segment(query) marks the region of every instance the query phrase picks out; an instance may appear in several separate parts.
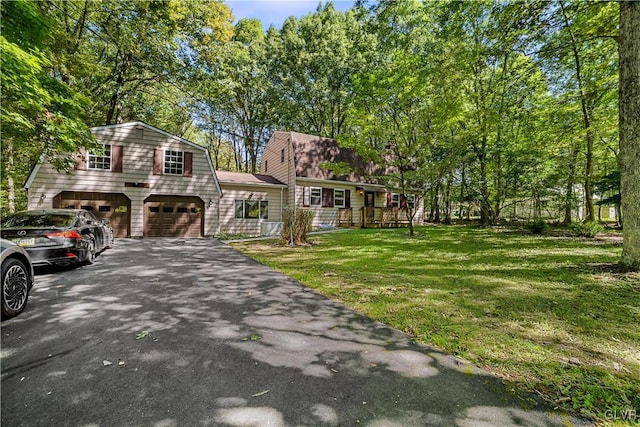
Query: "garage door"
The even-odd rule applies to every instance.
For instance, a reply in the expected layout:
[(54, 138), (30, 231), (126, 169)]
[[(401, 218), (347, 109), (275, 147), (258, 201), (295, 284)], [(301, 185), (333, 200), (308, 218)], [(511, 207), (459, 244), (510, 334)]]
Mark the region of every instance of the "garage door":
[(201, 237), (203, 234), (203, 213), (204, 203), (199, 197), (175, 196), (159, 196), (155, 195), (147, 198), (144, 203), (144, 236), (167, 237)]
[(126, 195), (119, 193), (79, 192), (62, 192), (53, 198), (53, 208), (60, 208), (85, 209), (90, 211), (99, 219), (108, 219), (116, 237), (130, 237), (130, 219), (131, 201)]

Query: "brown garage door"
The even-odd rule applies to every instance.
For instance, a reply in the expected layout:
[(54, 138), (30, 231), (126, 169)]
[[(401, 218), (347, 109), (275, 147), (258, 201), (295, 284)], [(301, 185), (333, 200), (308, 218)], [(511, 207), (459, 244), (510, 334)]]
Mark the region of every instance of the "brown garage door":
[(162, 196), (154, 195), (147, 198), (144, 203), (144, 236), (169, 237), (201, 237), (203, 234), (203, 211), (204, 203), (199, 197), (175, 196)]
[(116, 237), (130, 237), (130, 219), (131, 201), (126, 195), (119, 193), (76, 192), (60, 192), (53, 200), (53, 208), (60, 208), (85, 209), (90, 211), (99, 219), (108, 219)]

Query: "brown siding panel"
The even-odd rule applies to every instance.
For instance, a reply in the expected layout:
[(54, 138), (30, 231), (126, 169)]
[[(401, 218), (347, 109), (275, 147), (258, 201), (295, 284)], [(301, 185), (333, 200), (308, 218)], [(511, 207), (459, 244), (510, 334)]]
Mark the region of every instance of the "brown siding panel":
[(187, 177), (191, 177), (192, 175), (193, 154), (192, 152), (184, 152), (184, 167), (183, 176)]
[(123, 145), (111, 145), (112, 167), (112, 171), (118, 173), (123, 172)]
[(160, 149), (155, 149), (154, 152), (153, 174), (154, 175), (163, 175), (164, 167), (164, 151)]

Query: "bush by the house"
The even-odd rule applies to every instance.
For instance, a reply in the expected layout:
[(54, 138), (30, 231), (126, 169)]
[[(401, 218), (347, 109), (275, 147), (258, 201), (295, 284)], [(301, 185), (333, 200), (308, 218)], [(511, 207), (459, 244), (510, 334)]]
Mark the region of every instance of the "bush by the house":
[(313, 217), (313, 212), (309, 210), (301, 210), (285, 209), (284, 214), (283, 228), (281, 234), (281, 240), (283, 244), (304, 244), (308, 243), (307, 237), (307, 233), (311, 230), (311, 226)]

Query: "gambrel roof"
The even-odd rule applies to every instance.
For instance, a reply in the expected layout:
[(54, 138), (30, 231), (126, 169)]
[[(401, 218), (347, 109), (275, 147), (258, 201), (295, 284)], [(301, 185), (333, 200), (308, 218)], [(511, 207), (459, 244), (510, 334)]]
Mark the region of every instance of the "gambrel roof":
[[(362, 183), (379, 184), (381, 174), (378, 167), (372, 162), (366, 161), (354, 149), (340, 147), (336, 140), (312, 135), (294, 132), (287, 132), (289, 134), (295, 158), (296, 177), (323, 180), (329, 180), (346, 181), (356, 183)], [(325, 167), (329, 165), (342, 164), (349, 166), (352, 171), (348, 174), (340, 175)]]

